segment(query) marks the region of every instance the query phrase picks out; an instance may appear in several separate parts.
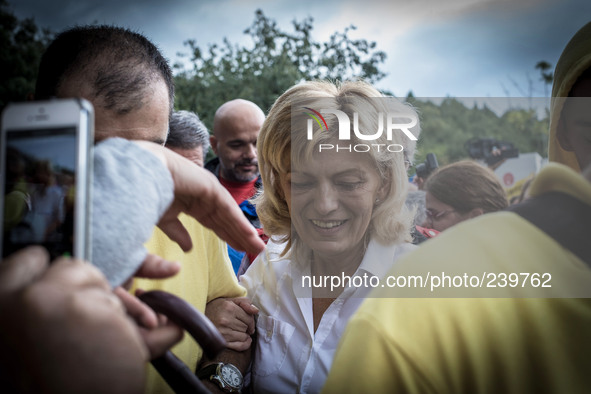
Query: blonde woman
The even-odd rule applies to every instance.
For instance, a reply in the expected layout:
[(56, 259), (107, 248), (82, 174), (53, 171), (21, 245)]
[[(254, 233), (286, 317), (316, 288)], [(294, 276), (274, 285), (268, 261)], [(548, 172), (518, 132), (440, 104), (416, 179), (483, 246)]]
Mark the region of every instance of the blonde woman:
[[(266, 233), (271, 236), (266, 252), (259, 256), (240, 280), (252, 302), (259, 309), (250, 378), (254, 392), (319, 392), (326, 378), (337, 344), (348, 321), (373, 286), (380, 286), (384, 275), (401, 255), (412, 249), (409, 232), (412, 216), (405, 206), (408, 183), (406, 175), (405, 150), (413, 151), (415, 140), (410, 138), (419, 134), (416, 111), (395, 99), (382, 97), (377, 90), (363, 82), (330, 83), (326, 82), (305, 82), (291, 88), (279, 98), (269, 112), (258, 138), (258, 159), (265, 192), (258, 197), (257, 210)], [(339, 117), (330, 114), (346, 114), (350, 121), (350, 140), (341, 139)], [(399, 126), (387, 134), (389, 122)]]

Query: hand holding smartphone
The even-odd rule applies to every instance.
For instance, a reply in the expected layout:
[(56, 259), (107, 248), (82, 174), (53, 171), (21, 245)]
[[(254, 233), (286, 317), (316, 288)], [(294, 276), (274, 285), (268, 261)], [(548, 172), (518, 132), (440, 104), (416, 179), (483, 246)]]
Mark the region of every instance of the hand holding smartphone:
[(56, 100), (9, 104), (3, 112), (0, 145), (0, 166), (2, 177), (0, 184), (0, 220), (2, 224), (0, 231), (0, 253), (3, 258), (19, 249), (32, 244), (43, 245), (50, 253), (52, 259), (64, 254), (91, 261), (90, 211), (92, 176), (92, 150), (94, 131), (94, 116), (92, 104), (82, 99), (54, 99)]

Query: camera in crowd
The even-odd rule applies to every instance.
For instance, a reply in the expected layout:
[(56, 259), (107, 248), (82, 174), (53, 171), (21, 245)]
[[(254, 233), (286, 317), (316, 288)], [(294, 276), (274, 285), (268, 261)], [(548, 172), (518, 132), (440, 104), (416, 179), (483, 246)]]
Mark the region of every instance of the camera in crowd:
[(511, 143), (490, 138), (474, 138), (466, 142), (465, 146), (471, 158), (476, 159), (484, 160), (490, 168), (504, 159), (518, 157), (519, 155), (519, 150)]
[(434, 171), (438, 168), (438, 162), (436, 157), (434, 153), (428, 153), (426, 156), (425, 162), (418, 164), (415, 168), (416, 172), (416, 176), (425, 179)]

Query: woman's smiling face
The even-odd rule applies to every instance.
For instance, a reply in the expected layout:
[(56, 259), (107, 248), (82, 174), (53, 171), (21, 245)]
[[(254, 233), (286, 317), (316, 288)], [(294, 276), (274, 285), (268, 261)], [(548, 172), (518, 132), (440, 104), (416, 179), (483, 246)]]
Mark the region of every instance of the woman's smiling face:
[(304, 245), (320, 256), (330, 257), (349, 256), (357, 252), (363, 253), (364, 247), (363, 240), (369, 225), (376, 200), (385, 194), (375, 165), (368, 154), (344, 151), (339, 152), (329, 151), (314, 154), (312, 159), (292, 168), (292, 171), (281, 179), (281, 184), (290, 212), (292, 224)]

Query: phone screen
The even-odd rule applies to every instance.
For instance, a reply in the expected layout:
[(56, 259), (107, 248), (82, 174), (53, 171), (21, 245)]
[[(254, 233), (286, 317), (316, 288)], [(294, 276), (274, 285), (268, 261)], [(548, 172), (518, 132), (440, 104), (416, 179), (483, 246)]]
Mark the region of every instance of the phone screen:
[(74, 246), (74, 216), (76, 199), (77, 130), (73, 127), (14, 131), (6, 130), (6, 138), (3, 221), (3, 258), (19, 249), (32, 244), (43, 245), (49, 252), (52, 258), (65, 255), (73, 256)]

